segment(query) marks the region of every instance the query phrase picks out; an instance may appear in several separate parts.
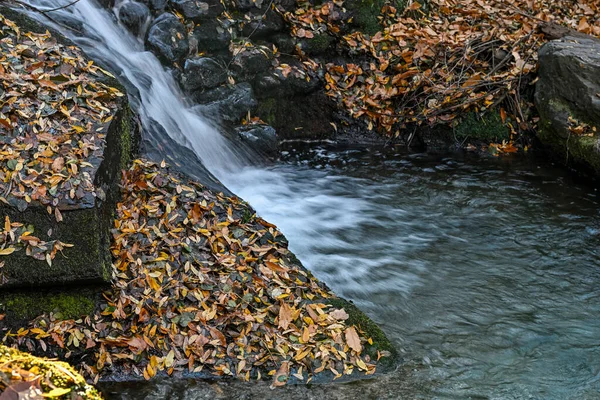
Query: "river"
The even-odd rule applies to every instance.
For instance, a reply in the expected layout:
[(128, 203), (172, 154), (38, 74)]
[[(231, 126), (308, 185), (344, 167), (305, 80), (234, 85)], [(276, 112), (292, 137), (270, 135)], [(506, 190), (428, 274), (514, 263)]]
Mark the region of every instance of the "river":
[[(112, 398), (296, 398), (581, 399), (600, 398), (600, 300), (598, 258), (600, 226), (598, 195), (594, 187), (572, 180), (564, 171), (529, 157), (492, 158), (463, 155), (414, 154), (372, 148), (320, 146), (304, 149), (290, 147), (274, 165), (254, 166), (230, 148), (228, 142), (200, 116), (193, 113), (171, 76), (137, 39), (122, 30), (106, 12), (98, 9), (90, 0), (83, 0), (59, 12), (63, 21), (77, 21), (80, 32), (64, 31), (91, 55), (104, 62), (127, 87), (134, 107), (140, 114), (146, 135), (152, 136), (159, 126), (175, 141), (194, 150), (207, 169), (284, 232), (301, 261), (337, 293), (352, 300), (379, 324), (401, 351), (403, 363), (395, 373), (358, 384), (323, 387), (296, 387), (270, 393), (264, 386), (238, 383), (179, 383), (177, 387), (104, 386)], [(32, 1), (38, 6), (55, 7), (62, 4), (57, 0)]]

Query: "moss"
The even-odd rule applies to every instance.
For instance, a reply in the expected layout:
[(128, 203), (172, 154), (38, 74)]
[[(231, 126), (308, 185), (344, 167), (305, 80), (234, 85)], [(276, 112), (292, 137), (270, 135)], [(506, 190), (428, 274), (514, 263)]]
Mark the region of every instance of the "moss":
[(325, 52), (331, 45), (334, 41), (333, 37), (326, 33), (318, 34), (311, 39), (308, 39), (306, 43), (307, 45), (305, 51), (310, 54), (321, 54)]
[(277, 100), (274, 98), (267, 98), (260, 101), (256, 111), (256, 114), (265, 122), (270, 125), (276, 125)]
[(84, 293), (51, 293), (29, 292), (14, 293), (10, 292), (2, 295), (0, 298), (0, 308), (12, 318), (27, 320), (33, 319), (43, 314), (54, 313), (59, 319), (74, 319), (91, 314), (94, 310), (95, 304), (93, 296), (90, 292), (84, 291)]
[[(345, 7), (352, 12), (353, 18), (353, 24), (357, 26), (359, 30), (370, 35), (373, 35), (382, 29), (379, 18), (382, 7), (386, 4), (386, 0), (349, 0), (345, 2)], [(398, 13), (403, 11), (407, 4), (407, 0), (392, 0), (389, 3), (396, 7)], [(426, 1), (421, 1), (422, 4), (426, 4)]]
[(396, 349), (389, 340), (379, 326), (357, 307), (348, 301), (342, 298), (325, 299), (323, 302), (331, 305), (336, 308), (343, 308), (349, 316), (347, 323), (358, 327), (369, 337), (373, 340), (373, 345), (367, 345), (365, 349), (367, 354), (373, 359), (377, 359), (377, 351), (387, 351), (392, 355), (389, 357), (380, 358), (379, 365), (385, 369), (395, 366), (398, 358), (398, 353)]
[(503, 124), (499, 112), (494, 110), (481, 115), (477, 113), (473, 112), (468, 113), (462, 120), (455, 125), (455, 133), (458, 138), (467, 138), (489, 142), (499, 142), (510, 139), (510, 131), (508, 127)]
[(382, 29), (378, 18), (380, 14), (381, 10), (385, 3), (385, 0), (350, 0), (345, 3), (346, 8), (353, 13), (353, 22), (359, 29), (365, 33), (372, 35)]
[(11, 397), (7, 391), (6, 398), (40, 398), (67, 399), (98, 400), (102, 399), (97, 390), (87, 383), (83, 377), (72, 367), (68, 363), (36, 357), (20, 351), (0, 345), (0, 393), (8, 386), (24, 381), (36, 380), (43, 395), (23, 396)]
[(120, 160), (120, 169), (128, 169), (134, 151), (133, 148), (134, 147), (133, 142), (134, 139), (131, 124), (131, 112), (129, 106), (125, 104), (123, 112), (123, 115), (120, 122), (120, 130), (119, 134), (121, 155)]

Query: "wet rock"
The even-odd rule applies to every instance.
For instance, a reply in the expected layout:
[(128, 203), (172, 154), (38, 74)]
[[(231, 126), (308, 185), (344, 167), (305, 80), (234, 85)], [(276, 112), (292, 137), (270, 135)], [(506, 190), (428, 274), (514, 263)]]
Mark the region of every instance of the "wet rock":
[(274, 128), (268, 125), (250, 125), (246, 126), (242, 126), (235, 129), (240, 139), (255, 150), (268, 156), (275, 156), (278, 151), (278, 145), (276, 132)]
[(150, 10), (146, 5), (136, 2), (126, 2), (118, 9), (118, 17), (120, 22), (136, 36), (142, 33), (146, 25), (150, 18)]
[[(315, 77), (307, 77), (307, 75), (295, 72), (292, 72), (285, 77), (281, 70), (274, 70), (258, 75), (254, 80), (254, 88), (258, 98), (281, 97), (296, 95), (306, 95), (314, 92), (322, 87), (322, 82)], [(291, 62), (292, 65), (298, 65), (297, 62)], [(282, 101), (288, 101), (284, 99)]]
[(219, 0), (169, 0), (174, 9), (178, 11), (188, 20), (199, 22), (217, 17), (219, 15), (225, 10)]
[(162, 13), (152, 24), (149, 30), (147, 38), (147, 45), (152, 52), (156, 54), (159, 59), (167, 64), (177, 62), (183, 59), (189, 50), (186, 30), (184, 26), (175, 15), (168, 13)]
[(227, 77), (224, 67), (209, 57), (198, 57), (196, 58), (186, 60), (182, 77), (182, 85), (185, 91), (189, 93), (198, 90), (204, 90), (213, 88), (225, 82)]
[(242, 34), (247, 37), (258, 38), (267, 37), (283, 30), (285, 26), (283, 18), (272, 9), (266, 12), (250, 13), (249, 14), (251, 21), (245, 23), (242, 29)]
[(240, 79), (247, 79), (255, 76), (260, 73), (264, 73), (271, 68), (271, 61), (265, 51), (262, 51), (257, 48), (248, 48), (235, 56), (230, 68), (236, 77)]
[(199, 52), (205, 51), (208, 52), (223, 50), (227, 50), (231, 39), (231, 34), (221, 24), (214, 20), (210, 20), (202, 23), (195, 27), (192, 35), (195, 42), (195, 46)]
[(559, 155), (562, 160), (567, 160), (571, 163), (581, 165), (600, 175), (600, 142), (593, 128), (600, 129), (600, 40), (592, 37), (567, 36), (562, 39), (547, 43), (539, 50), (539, 79), (536, 86), (535, 103), (540, 116), (538, 136), (542, 142)]
[(217, 88), (207, 92), (196, 94), (194, 100), (199, 103), (203, 103), (193, 109), (208, 118), (222, 122), (237, 122), (250, 111), (254, 110), (258, 103), (257, 102), (252, 88), (249, 83), (241, 83), (231, 86), (226, 86)]

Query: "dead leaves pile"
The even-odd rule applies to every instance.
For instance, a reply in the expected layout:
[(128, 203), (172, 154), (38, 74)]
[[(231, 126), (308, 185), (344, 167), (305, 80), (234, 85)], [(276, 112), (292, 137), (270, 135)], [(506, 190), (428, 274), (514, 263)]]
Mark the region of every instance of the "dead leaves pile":
[(97, 391), (85, 382), (85, 379), (66, 363), (38, 358), (28, 354), (0, 345), (0, 399), (4, 400), (17, 399), (37, 400), (50, 399), (66, 399), (97, 400), (102, 399)]
[(339, 102), (356, 118), (366, 117), (370, 128), (377, 128), (389, 135), (396, 135), (408, 124), (427, 124), (450, 123), (467, 110), (480, 112), (497, 107), (506, 107), (503, 120), (514, 131), (522, 131), (533, 127), (529, 117), (523, 110), (524, 100), (520, 98), (521, 88), (533, 81), (533, 74), (537, 68), (537, 51), (546, 40), (537, 28), (540, 23), (553, 22), (584, 33), (600, 36), (600, 6), (596, 0), (429, 0), (425, 2), (410, 0), (403, 11), (396, 9), (391, 2), (386, 3), (380, 14), (381, 30), (371, 37), (359, 31), (348, 33), (349, 20), (342, 1), (330, 1), (314, 7), (306, 3), (293, 13), (288, 13), (285, 18), (293, 24), (293, 33), (298, 37), (309, 38), (325, 31), (338, 38), (338, 45), (360, 62), (341, 64), (330, 63), (324, 66), (328, 95)]
[(148, 380), (161, 371), (171, 374), (175, 371), (205, 372), (248, 380), (273, 375), (273, 386), (284, 385), (290, 376), (308, 382), (316, 372), (331, 371), (337, 378), (357, 370), (369, 374), (375, 373), (375, 361), (365, 354), (364, 347), (373, 341), (356, 327), (345, 323), (349, 316), (345, 311), (327, 306), (325, 300), (335, 296), (299, 264), (287, 249), (287, 243), (274, 226), (259, 218), (240, 200), (215, 194), (196, 183), (178, 179), (163, 166), (137, 160), (122, 180), (123, 201), (119, 204), (113, 234), (114, 281), (112, 291), (104, 293), (105, 301), (93, 316), (77, 321), (58, 321), (52, 315), (38, 318), (30, 328), (7, 334), (6, 339), (33, 350), (57, 345), (69, 352), (93, 352), (95, 361), (82, 365), (88, 375), (96, 379), (102, 374), (117, 371), (142, 375)]
[(23, 212), (32, 202), (44, 205), (60, 219), (59, 205), (76, 203), (88, 194), (95, 195), (93, 181), (104, 144), (104, 131), (117, 105), (116, 98), (124, 95), (115, 89), (97, 81), (105, 73), (86, 59), (78, 48), (61, 45), (50, 33), (40, 34), (21, 31), (15, 23), (0, 15), (0, 148), (0, 201), (14, 206)]

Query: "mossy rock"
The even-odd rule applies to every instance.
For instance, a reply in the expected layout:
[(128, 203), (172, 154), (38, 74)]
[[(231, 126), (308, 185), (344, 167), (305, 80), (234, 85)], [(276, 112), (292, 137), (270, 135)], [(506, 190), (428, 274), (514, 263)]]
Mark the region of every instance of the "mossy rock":
[[(370, 35), (373, 35), (382, 29), (379, 17), (380, 16), (382, 7), (386, 4), (386, 0), (348, 0), (343, 5), (351, 12), (353, 17), (352, 23), (359, 30)], [(407, 5), (407, 0), (393, 0), (389, 2), (396, 8), (398, 13), (401, 13)], [(427, 2), (421, 1), (422, 4)]]
[(462, 120), (455, 124), (455, 133), (457, 138), (462, 138), (475, 140), (479, 140), (487, 142), (500, 142), (510, 139), (510, 130), (502, 121), (499, 111), (493, 110), (481, 115), (477, 113), (473, 112), (468, 113)]
[(350, 317), (345, 322), (349, 325), (354, 325), (364, 332), (367, 337), (372, 339), (373, 344), (364, 346), (366, 353), (375, 361), (378, 356), (378, 352), (389, 352), (389, 356), (381, 358), (378, 362), (378, 372), (386, 372), (392, 369), (397, 365), (398, 359), (398, 351), (393, 345), (379, 326), (355, 305), (346, 299), (340, 298), (331, 298), (323, 301), (323, 303), (328, 304), (338, 309), (343, 308)]
[[(8, 204), (0, 203), (0, 218), (3, 222), (7, 216), (11, 222), (23, 223), (29, 232), (45, 242), (50, 242), (55, 240), (72, 245), (57, 253), (53, 260), (40, 260), (27, 255), (24, 248), (18, 246), (16, 252), (2, 258), (4, 265), (0, 279), (0, 288), (47, 286), (77, 283), (105, 282), (111, 280), (110, 231), (113, 225), (113, 216), (119, 193), (118, 186), (122, 170), (128, 167), (130, 161), (138, 151), (140, 138), (126, 96), (121, 96), (112, 112), (112, 120), (104, 125), (98, 133), (105, 135), (104, 147), (91, 154), (87, 160), (91, 166), (89, 172), (96, 190), (92, 192), (86, 192), (83, 198), (63, 198), (56, 206), (62, 216), (62, 221), (58, 222), (54, 214), (49, 215), (47, 206), (34, 201), (28, 204), (21, 200), (13, 198), (8, 198)], [(0, 6), (0, 13), (12, 20), (24, 31), (43, 33), (49, 31), (60, 44), (66, 46), (75, 45), (59, 33), (16, 11)], [(124, 88), (112, 77), (106, 76), (98, 80), (123, 92)]]
[(25, 249), (21, 248), (10, 255), (2, 258), (5, 264), (2, 270), (3, 278), (0, 282), (0, 288), (47, 286), (78, 283), (83, 284), (98, 282), (108, 282), (111, 278), (110, 233), (113, 223), (114, 210), (118, 199), (118, 185), (122, 168), (126, 167), (136, 146), (136, 138), (131, 126), (131, 112), (126, 103), (122, 105), (106, 128), (106, 142), (102, 160), (92, 161), (97, 166), (94, 182), (98, 192), (103, 193), (102, 197), (86, 196), (77, 204), (58, 204), (63, 219), (59, 223), (53, 214), (49, 216), (46, 206), (32, 203), (24, 210), (18, 207), (0, 203), (0, 217), (7, 217), (13, 222), (19, 222), (29, 227), (30, 232), (42, 240), (48, 242), (54, 240), (73, 245), (56, 254), (50, 265), (46, 260), (39, 260), (27, 255)]
[[(34, 398), (49, 398), (59, 400), (73, 399), (90, 400), (101, 400), (102, 398), (96, 389), (87, 383), (83, 377), (72, 367), (67, 363), (38, 357), (4, 346), (0, 344), (0, 397), (9, 399)], [(30, 389), (34, 391), (35, 395), (31, 395)], [(26, 384), (31, 381), (31, 385)]]
[(95, 308), (96, 300), (100, 294), (100, 290), (91, 289), (83, 289), (60, 291), (35, 291), (7, 292), (0, 295), (0, 313), (6, 313), (7, 323), (12, 325), (13, 322), (20, 321), (27, 321), (35, 318), (43, 314), (48, 314), (53, 313), (58, 319), (77, 319), (91, 314)]

